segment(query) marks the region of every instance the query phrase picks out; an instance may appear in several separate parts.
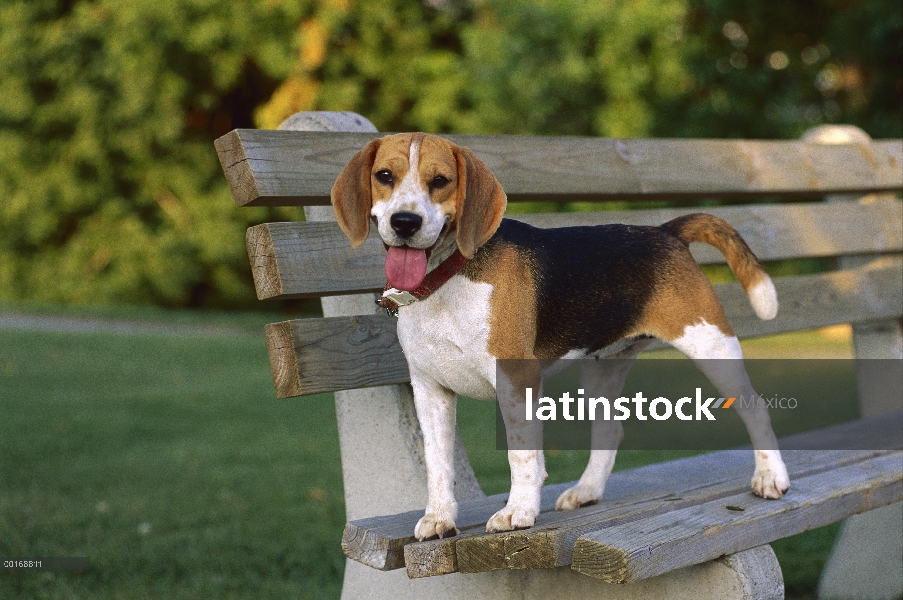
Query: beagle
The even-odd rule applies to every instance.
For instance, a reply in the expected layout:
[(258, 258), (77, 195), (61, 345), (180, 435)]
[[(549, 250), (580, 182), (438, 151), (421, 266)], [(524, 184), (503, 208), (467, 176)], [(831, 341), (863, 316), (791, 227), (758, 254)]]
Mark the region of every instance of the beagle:
[[(761, 319), (773, 319), (778, 308), (775, 287), (741, 237), (721, 219), (703, 214), (686, 215), (657, 227), (618, 225), (541, 229), (503, 217), (507, 197), (490, 170), (469, 150), (432, 135), (404, 133), (373, 140), (352, 158), (332, 187), (331, 198), (338, 223), (355, 248), (366, 240), (372, 221), (387, 249), (385, 271), (388, 282), (382, 303), (398, 313), (398, 338), (408, 362), (417, 413), (423, 433), (428, 482), (428, 507), (414, 529), (418, 540), (456, 534), (457, 505), (453, 492), (455, 476), (453, 461), (457, 394), (503, 402), (503, 415), (524, 409), (525, 397), (507, 393), (513, 386), (540, 385), (541, 372), (521, 369), (496, 370), (498, 359), (539, 359), (518, 364), (549, 364), (557, 359), (586, 357), (632, 359), (655, 338), (666, 341), (690, 357), (724, 397), (756, 397), (741, 360), (714, 361), (701, 359), (742, 359), (741, 348), (713, 288), (688, 251), (689, 242), (710, 243), (723, 253)], [(508, 450), (512, 486), (507, 505), (488, 520), (487, 531), (494, 532), (531, 527), (540, 509), (540, 489), (546, 477), (542, 450)], [(755, 461), (752, 491), (763, 498), (780, 498), (790, 484), (767, 411), (734, 402), (753, 442)], [(570, 509), (599, 501), (614, 463), (616, 450), (592, 450), (589, 463), (578, 483), (559, 496), (556, 509)], [(600, 439), (621, 441), (621, 422), (596, 420), (592, 429), (593, 448)], [(617, 396), (625, 380), (627, 368), (616, 368), (592, 382)]]

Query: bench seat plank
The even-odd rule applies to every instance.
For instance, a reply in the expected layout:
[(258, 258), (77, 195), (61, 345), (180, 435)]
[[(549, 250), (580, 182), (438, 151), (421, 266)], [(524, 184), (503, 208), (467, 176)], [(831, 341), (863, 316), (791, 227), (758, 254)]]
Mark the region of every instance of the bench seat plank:
[[(825, 145), (795, 141), (671, 139), (633, 139), (492, 135), (447, 135), (447, 139), (470, 148), (487, 164), (505, 188), (510, 200), (548, 200), (656, 198), (752, 197), (774, 195), (809, 195), (851, 192), (893, 191), (903, 187), (903, 178), (898, 157), (903, 140), (878, 141), (867, 147), (851, 144)], [(233, 196), (239, 206), (328, 205), (329, 192), (338, 175), (354, 153), (379, 134), (256, 130), (236, 129), (214, 142)]]
[[(280, 398), (373, 386), (409, 382), (409, 375), (406, 362), (397, 340), (395, 319), (381, 314), (363, 316), (292, 320), (268, 325), (265, 330), (276, 394)], [(770, 321), (762, 321), (754, 315), (744, 292), (737, 282), (715, 286), (737, 335), (741, 338), (794, 331), (843, 323), (856, 323), (903, 316), (903, 265), (889, 258), (892, 264), (878, 268), (861, 268), (811, 275), (779, 278), (775, 280), (780, 306), (778, 316)]]
[[(543, 487), (541, 514), (534, 528), (520, 531), (491, 534), (485, 533), (485, 523), (492, 514), (505, 504), (507, 493), (461, 503), (457, 523), (461, 533), (453, 538), (415, 542), (411, 533), (423, 511), (366, 519), (347, 524), (343, 537), (343, 547), (347, 556), (376, 568), (391, 569), (406, 565), (410, 577), (425, 577), (457, 571), (476, 572), (509, 568), (551, 568), (570, 564), (575, 541), (581, 536), (605, 528), (736, 494), (749, 494), (749, 481), (753, 461), (749, 451), (728, 450), (613, 473), (609, 480), (602, 503), (570, 511), (554, 511), (555, 499), (574, 482)], [(900, 433), (896, 429), (895, 421), (887, 419), (862, 420), (783, 438), (780, 443), (788, 447), (819, 447), (857, 448), (866, 443), (875, 448), (903, 447)], [(838, 450), (814, 452), (802, 450), (790, 450), (783, 453), (792, 479), (820, 472), (888, 453), (880, 450)]]
[[(382, 291), (385, 282), (384, 268), (385, 250), (375, 229), (362, 246), (353, 249), (335, 222), (284, 222), (263, 224), (247, 229), (247, 246), (258, 298), (300, 298)], [(903, 248), (903, 204), (895, 198), (867, 203), (811, 203), (718, 207), (709, 207), (699, 210), (722, 218), (738, 230), (760, 260), (767, 261), (805, 257), (829, 257), (871, 253), (900, 252)], [(510, 218), (541, 227), (554, 227), (619, 223), (638, 225), (658, 225), (687, 213), (687, 209), (655, 209), (651, 210), (510, 215)], [(716, 249), (704, 244), (695, 244), (690, 248), (699, 264), (724, 264), (724, 258)]]
[(612, 583), (628, 583), (758, 546), (841, 520), (853, 515), (903, 500), (903, 455), (897, 452), (877, 456), (793, 480), (791, 489), (779, 500), (765, 501), (744, 493), (646, 518), (642, 522), (617, 525), (580, 537), (574, 546), (572, 570)]

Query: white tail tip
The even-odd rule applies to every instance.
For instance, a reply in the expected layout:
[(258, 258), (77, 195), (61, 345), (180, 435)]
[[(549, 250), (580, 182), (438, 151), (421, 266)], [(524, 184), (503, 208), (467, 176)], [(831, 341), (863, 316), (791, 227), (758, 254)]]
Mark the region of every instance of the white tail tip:
[(759, 318), (763, 320), (770, 320), (776, 317), (778, 309), (778, 303), (776, 291), (773, 283), (769, 276), (763, 274), (763, 279), (757, 283), (748, 290), (748, 295), (754, 311)]

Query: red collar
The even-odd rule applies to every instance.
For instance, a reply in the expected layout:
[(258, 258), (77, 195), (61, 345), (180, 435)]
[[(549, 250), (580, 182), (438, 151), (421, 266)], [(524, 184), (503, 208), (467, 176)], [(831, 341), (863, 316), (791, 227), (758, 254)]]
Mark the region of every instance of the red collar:
[(453, 254), (446, 259), (426, 276), (418, 287), (410, 291), (404, 291), (396, 290), (387, 283), (382, 296), (376, 303), (382, 306), (391, 316), (397, 316), (398, 307), (408, 305), (415, 301), (424, 299), (443, 285), (463, 268), (468, 259), (463, 256), (457, 248)]

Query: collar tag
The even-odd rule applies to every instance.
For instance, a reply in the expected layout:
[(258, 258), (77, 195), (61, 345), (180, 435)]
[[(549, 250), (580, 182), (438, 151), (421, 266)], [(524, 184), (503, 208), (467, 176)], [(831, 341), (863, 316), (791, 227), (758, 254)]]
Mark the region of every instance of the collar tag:
[(408, 291), (400, 290), (393, 287), (383, 292), (382, 298), (391, 300), (398, 306), (406, 306), (411, 304), (418, 299)]

